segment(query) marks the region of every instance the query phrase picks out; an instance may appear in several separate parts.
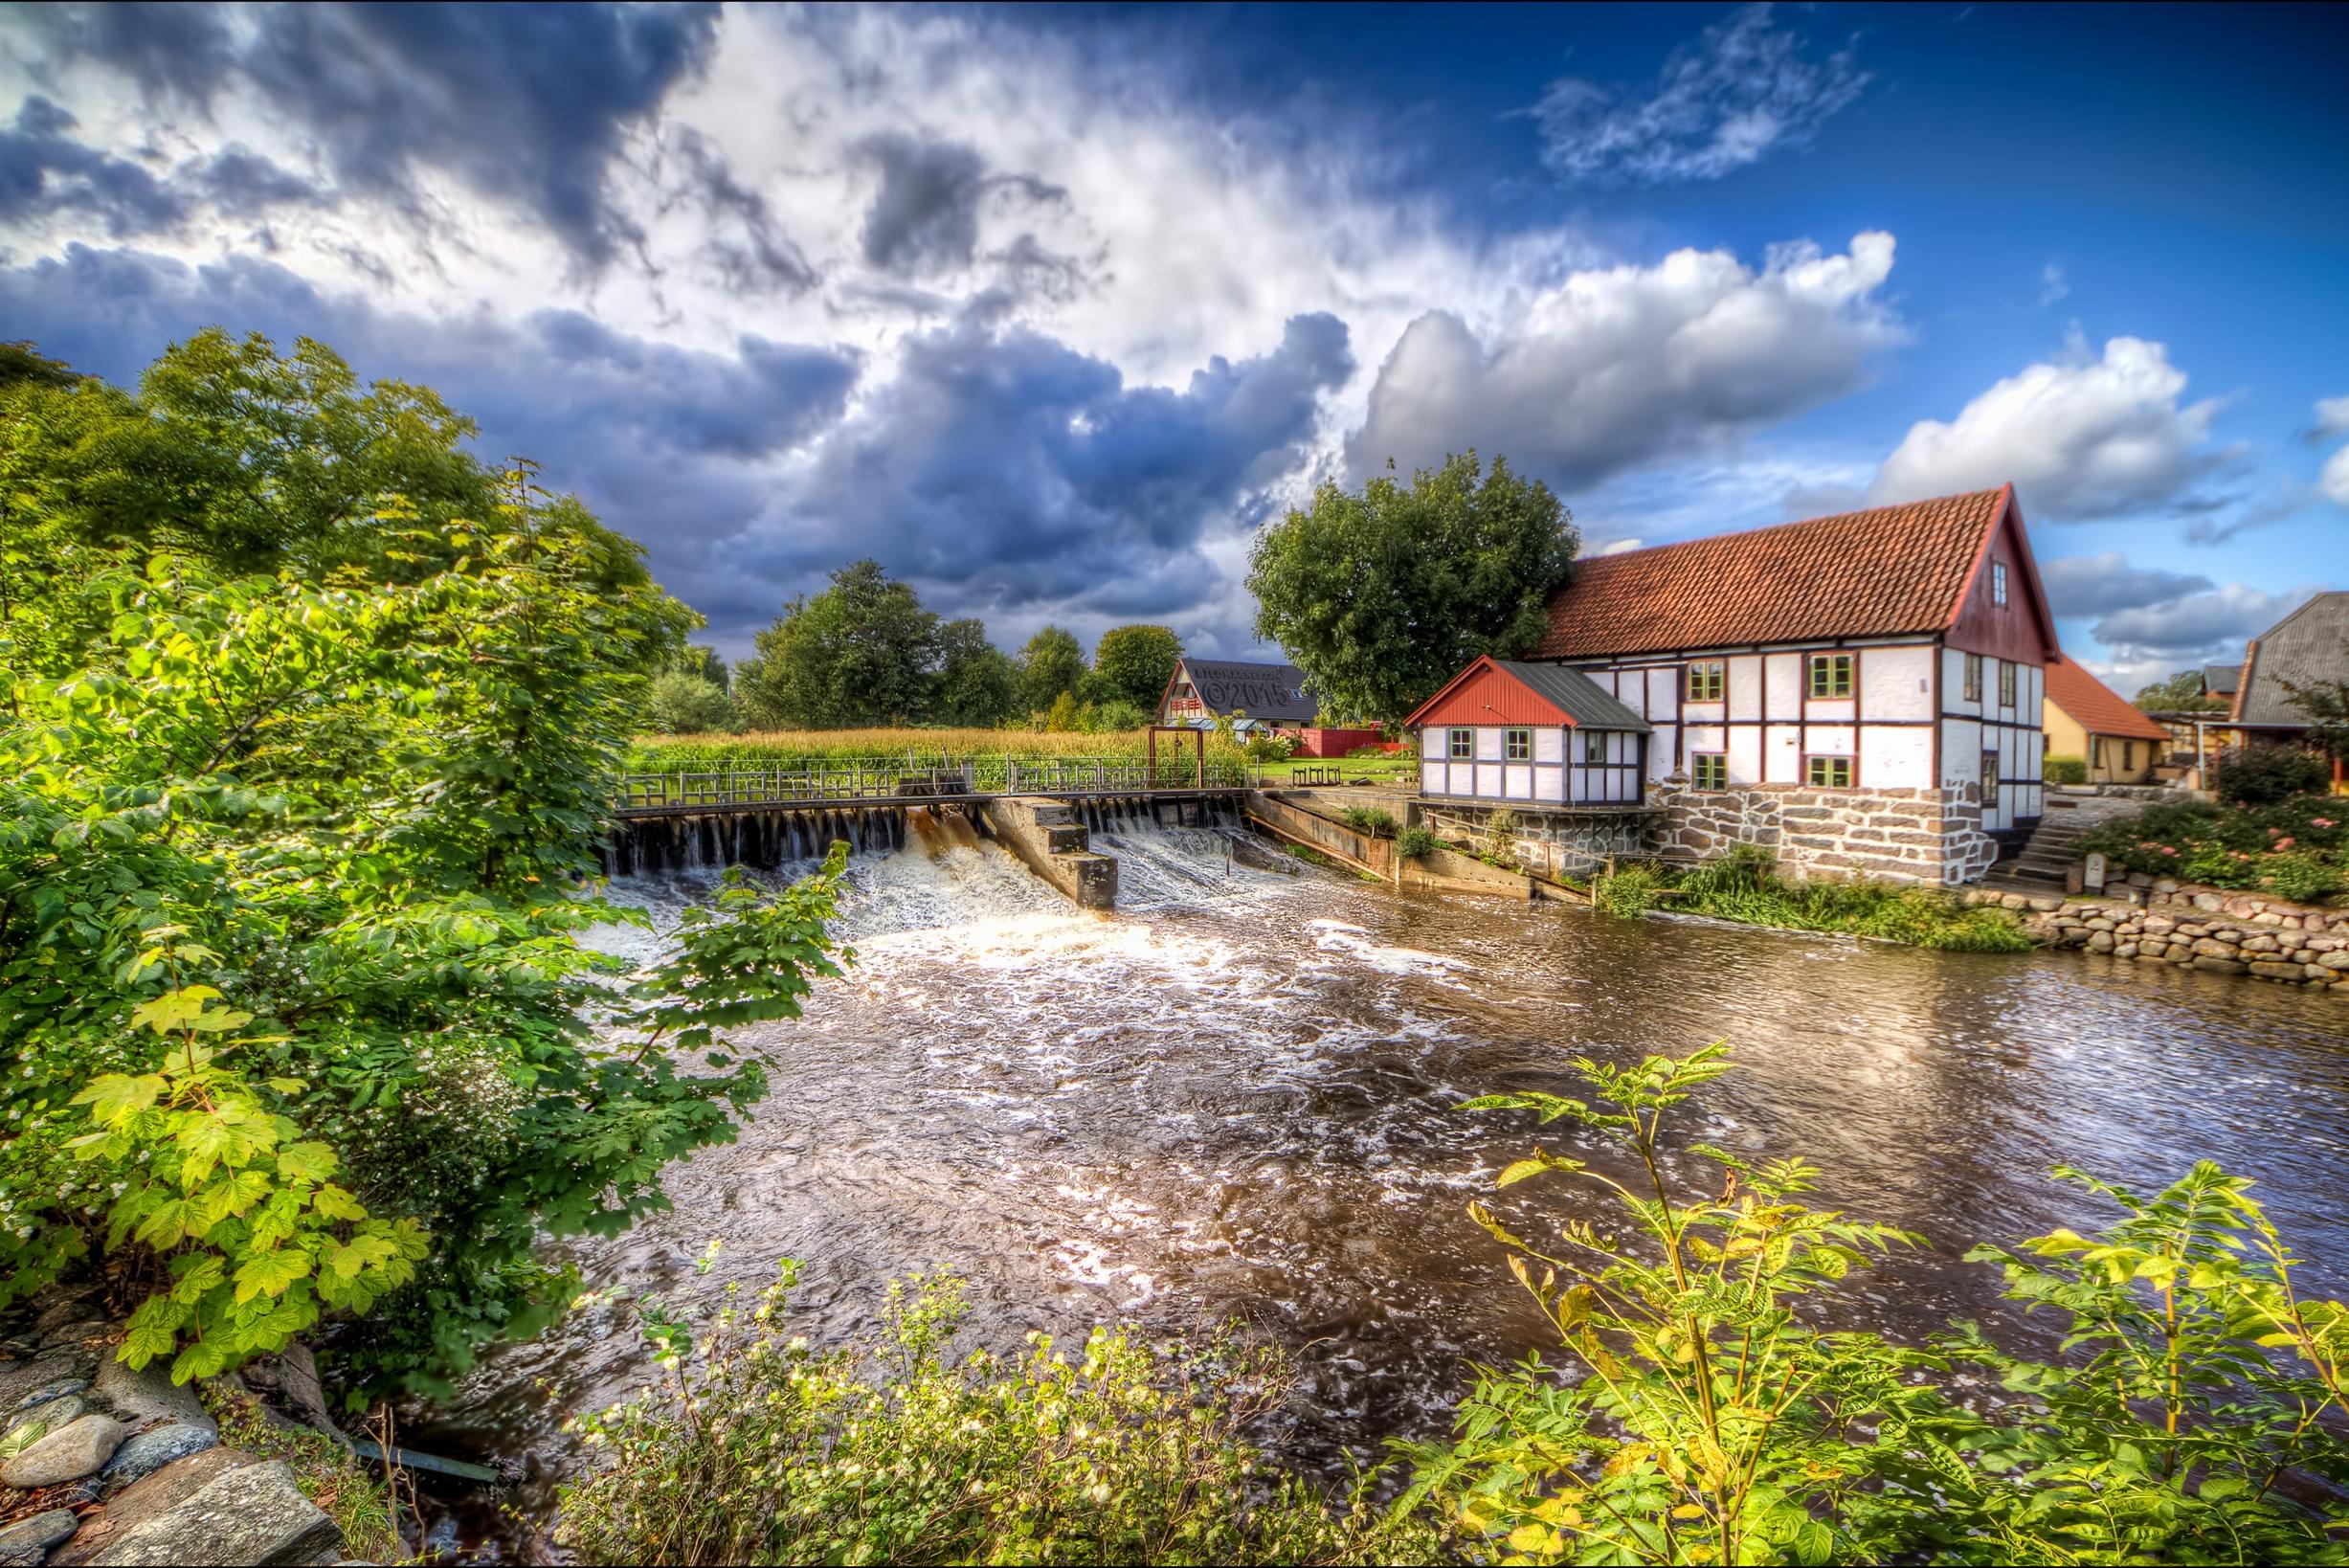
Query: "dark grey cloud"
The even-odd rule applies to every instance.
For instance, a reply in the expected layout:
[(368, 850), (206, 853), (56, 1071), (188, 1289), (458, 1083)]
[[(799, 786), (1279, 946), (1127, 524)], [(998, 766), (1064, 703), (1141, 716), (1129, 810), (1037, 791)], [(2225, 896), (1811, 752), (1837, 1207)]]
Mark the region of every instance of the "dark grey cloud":
[(430, 220), (415, 178), (422, 168), (445, 169), (486, 195), (525, 206), (548, 224), (585, 265), (599, 267), (641, 234), (608, 199), (608, 175), (628, 128), (652, 117), (673, 88), (704, 68), (715, 40), (716, 5), (505, 5), (319, 3), (266, 6), (238, 14), (199, 7), (82, 7), (34, 19), (57, 51), (112, 64), (150, 92), (208, 108), (233, 77), (248, 78), (312, 140), (338, 188), (392, 199), (420, 220)]
[[(1037, 202), (1064, 202), (1067, 192), (1030, 174), (991, 174), (980, 153), (967, 146), (892, 132), (867, 138), (858, 151), (880, 170), (881, 184), (861, 232), (863, 257), (871, 265), (906, 277), (967, 267), (977, 255), (979, 217), (984, 202), (998, 195)], [(1031, 238), (1027, 241), (1027, 264), (1043, 254)]]
[(2183, 573), (2132, 566), (2119, 551), (2108, 551), (2092, 556), (2071, 556), (2048, 561), (2042, 566), (2042, 578), (2054, 613), (2063, 617), (2104, 616), (2171, 603), (2187, 595), (2213, 589), (2212, 579), (2198, 573)]
[(931, 586), (945, 607), (1074, 605), (1130, 616), (1195, 604), (1218, 579), (1200, 545), (1209, 528), (1299, 461), (1323, 392), (1344, 382), (1353, 365), (1343, 323), (1322, 314), (1293, 317), (1269, 353), (1233, 363), (1217, 357), (1179, 390), (1126, 386), (1115, 368), (1029, 330), (996, 331), (970, 321), (910, 340), (897, 376), (821, 445), (806, 485), (789, 500), (787, 520), (757, 558), (762, 571), (778, 580), (796, 579), (854, 554), (874, 554), (892, 570)]
[(61, 212), (96, 218), (111, 237), (125, 238), (179, 229), (200, 209), (242, 219), (286, 204), (317, 204), (327, 194), (265, 157), (235, 144), (206, 158), (189, 160), (161, 177), (140, 164), (87, 146), (70, 134), (78, 124), (73, 114), (35, 94), (26, 99), (12, 123), (0, 132), (0, 223), (12, 223)]
[(2271, 594), (2235, 582), (2166, 603), (2117, 611), (2096, 622), (2092, 635), (2120, 661), (2169, 660), (2183, 662), (2239, 657), (2245, 640), (2263, 632), (2320, 589), (2313, 585)]
[(692, 199), (703, 209), (712, 225), (703, 241), (727, 286), (735, 293), (805, 292), (818, 282), (818, 274), (796, 244), (782, 233), (763, 196), (737, 181), (727, 162), (700, 132), (690, 127), (681, 127), (674, 141), (684, 179), (668, 200)]

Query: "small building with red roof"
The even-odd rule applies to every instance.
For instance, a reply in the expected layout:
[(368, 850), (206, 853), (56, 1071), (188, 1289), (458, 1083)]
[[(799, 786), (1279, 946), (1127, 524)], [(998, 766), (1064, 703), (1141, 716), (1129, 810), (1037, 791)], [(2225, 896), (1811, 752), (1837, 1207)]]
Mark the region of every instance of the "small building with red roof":
[(2084, 766), (2086, 783), (2150, 784), (2170, 742), (2169, 731), (2159, 723), (2114, 693), (2076, 661), (2061, 655), (2047, 666), (2043, 727), (2049, 759), (2078, 759)]

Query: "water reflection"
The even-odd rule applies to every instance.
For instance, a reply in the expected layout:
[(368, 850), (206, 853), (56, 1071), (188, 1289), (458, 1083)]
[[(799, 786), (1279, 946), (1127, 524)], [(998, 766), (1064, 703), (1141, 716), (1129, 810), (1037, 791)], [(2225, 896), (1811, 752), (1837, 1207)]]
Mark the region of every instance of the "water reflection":
[[(1206, 829), (1101, 835), (1123, 863), (1120, 914), (1078, 914), (995, 850), (941, 839), (855, 868), (847, 923), (862, 962), (797, 1024), (777, 1031), (776, 1090), (736, 1146), (704, 1154), (668, 1182), (676, 1209), (576, 1255), (592, 1285), (705, 1303), (727, 1277), (755, 1288), (783, 1254), (803, 1259), (812, 1333), (841, 1334), (870, 1314), (885, 1279), (912, 1268), (951, 1267), (971, 1279), (978, 1335), (996, 1342), (1122, 1316), (1174, 1329), (1238, 1314), (1294, 1347), (1314, 1397), (1296, 1446), (1321, 1463), (1396, 1431), (1433, 1429), (1466, 1360), (1512, 1356), (1539, 1342), (1539, 1323), (1462, 1206), (1535, 1139), (1577, 1153), (1571, 1131), (1453, 1109), (1467, 1097), (1509, 1087), (1569, 1088), (1572, 1059), (1672, 1052), (1727, 1038), (1743, 1068), (1703, 1094), (1684, 1131), (1751, 1154), (1801, 1154), (1824, 1170), (1824, 1200), (1925, 1234), (1930, 1247), (1865, 1285), (1894, 1331), (1919, 1335), (1994, 1300), (1996, 1277), (1955, 1261), (1971, 1243), (2103, 1217), (2045, 1173), (2066, 1159), (2124, 1182), (2155, 1183), (2207, 1156), (2257, 1176), (2273, 1212), (2334, 1289), (2349, 1282), (2349, 1231), (2334, 1202), (2349, 1118), (2348, 1008), (2294, 990), (2066, 954), (2025, 958), (1950, 954), (1681, 921), (1623, 924), (1549, 906), (1418, 897), (1316, 871)], [(612, 1399), (647, 1372), (624, 1306), (590, 1310), (492, 1361), (436, 1437), (483, 1450), (548, 1446), (563, 1408)], [(666, 920), (707, 886), (691, 876), (624, 887)], [(1529, 1226), (1555, 1214), (1569, 1188), (1510, 1198)], [(724, 1265), (705, 1280), (689, 1265), (713, 1234), (727, 1241)]]

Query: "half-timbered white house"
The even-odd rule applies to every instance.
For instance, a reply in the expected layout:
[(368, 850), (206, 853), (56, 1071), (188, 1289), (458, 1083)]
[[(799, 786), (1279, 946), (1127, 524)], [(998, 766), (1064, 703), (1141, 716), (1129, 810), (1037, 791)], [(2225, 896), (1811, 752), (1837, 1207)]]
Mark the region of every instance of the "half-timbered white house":
[(1574, 668), (1650, 727), (1643, 772), (1665, 802), (1706, 826), (1677, 840), (1701, 851), (1723, 839), (1768, 843), (1790, 862), (1835, 873), (1897, 875), (1942, 882), (1970, 881), (2025, 836), (2043, 812), (2043, 668), (2058, 655), (2057, 638), (2011, 486), (1579, 560), (1571, 583), (1550, 600), (1548, 634), (1525, 661)]

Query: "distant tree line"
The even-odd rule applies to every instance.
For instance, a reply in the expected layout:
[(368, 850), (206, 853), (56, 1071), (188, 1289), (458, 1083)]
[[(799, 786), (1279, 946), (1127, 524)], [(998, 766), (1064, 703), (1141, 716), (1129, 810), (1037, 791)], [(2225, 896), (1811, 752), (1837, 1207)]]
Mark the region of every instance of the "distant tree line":
[(1067, 630), (1047, 624), (1014, 658), (994, 645), (978, 617), (946, 619), (924, 606), (916, 591), (867, 558), (840, 568), (821, 593), (793, 598), (773, 624), (754, 635), (755, 652), (731, 671), (713, 649), (696, 644), (678, 656), (652, 683), (647, 695), (647, 728), (665, 734), (753, 728), (770, 729), (925, 726), (989, 728), (1022, 721), (1056, 730), (1132, 729), (1150, 722), (1182, 651), (1178, 637), (1166, 626), (1140, 624), (1113, 628), (1099, 640), (1089, 664), (1081, 642)]

